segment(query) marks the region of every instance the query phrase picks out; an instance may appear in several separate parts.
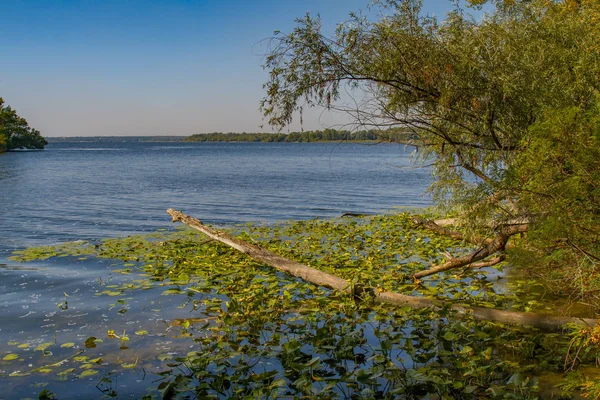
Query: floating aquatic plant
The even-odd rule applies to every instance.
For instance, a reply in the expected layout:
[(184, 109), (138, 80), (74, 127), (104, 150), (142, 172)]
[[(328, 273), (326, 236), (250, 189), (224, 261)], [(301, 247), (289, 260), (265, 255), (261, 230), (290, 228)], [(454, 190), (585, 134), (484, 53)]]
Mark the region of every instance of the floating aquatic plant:
[[(47, 343), (37, 347), (44, 353), (54, 349), (79, 349), (75, 356), (56, 363), (49, 363), (34, 372), (72, 379), (91, 379), (98, 375), (98, 384), (109, 393), (117, 392), (111, 381), (115, 369), (139, 370), (156, 375), (155, 394), (167, 398), (265, 398), (286, 397), (309, 398), (535, 398), (541, 389), (539, 377), (562, 370), (570, 339), (560, 335), (478, 321), (447, 308), (432, 309), (392, 308), (319, 287), (266, 267), (227, 247), (185, 228), (169, 232), (105, 240), (99, 243), (79, 242), (16, 252), (14, 259), (20, 261), (62, 256), (76, 260), (82, 257), (116, 260), (113, 269), (125, 278), (116, 283), (99, 282), (98, 296), (117, 297), (108, 306), (119, 314), (127, 313), (130, 299), (137, 291), (158, 288), (164, 296), (174, 296), (193, 316), (168, 322), (164, 332), (177, 332), (179, 340), (189, 340), (191, 351), (155, 354), (152, 361), (136, 357), (128, 360), (112, 357), (112, 363), (84, 355), (100, 346), (109, 354), (110, 341), (118, 342), (121, 353), (143, 339), (146, 345), (163, 338), (142, 328), (131, 336), (112, 327), (104, 340), (91, 336), (81, 342)], [(410, 214), (345, 219), (300, 221), (267, 226), (255, 225), (233, 227), (232, 232), (281, 255), (352, 281), (383, 290), (442, 299), (450, 302), (501, 308), (544, 309), (530, 283), (521, 282), (512, 289), (500, 288), (481, 270), (452, 271), (418, 283), (409, 278), (413, 272), (442, 260), (447, 252), (458, 254), (469, 251), (468, 245), (412, 226)], [(574, 368), (593, 360), (599, 353), (589, 349), (574, 362)], [(22, 355), (15, 348), (6, 363), (15, 362)], [(161, 310), (167, 320), (170, 311)]]

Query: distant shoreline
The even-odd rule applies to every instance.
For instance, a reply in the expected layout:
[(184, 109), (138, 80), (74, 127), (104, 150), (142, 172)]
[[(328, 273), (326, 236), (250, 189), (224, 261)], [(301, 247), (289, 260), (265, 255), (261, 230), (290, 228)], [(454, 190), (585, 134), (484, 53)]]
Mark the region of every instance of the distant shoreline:
[(104, 141), (109, 142), (183, 142), (187, 136), (88, 136), (90, 137), (82, 136), (75, 136), (71, 137), (46, 137), (48, 143), (75, 142), (87, 143)]
[(223, 133), (219, 132), (198, 134), (187, 136), (169, 136), (165, 135), (147, 136), (93, 136), (87, 137), (83, 136), (65, 137), (47, 137), (48, 143), (75, 142), (87, 143), (96, 142), (126, 142), (130, 143), (149, 142), (197, 142), (238, 143), (244, 142), (265, 143), (277, 143), (338, 142), (364, 142), (368, 143), (385, 142), (406, 142), (414, 138), (410, 134), (397, 129), (391, 129), (384, 131), (368, 130), (353, 132), (327, 129), (322, 131), (312, 131), (284, 133)]
[(273, 141), (265, 142), (258, 141), (228, 140), (230, 141), (218, 140), (189, 141), (184, 138), (175, 140), (169, 139), (150, 139), (138, 137), (126, 137), (126, 138), (115, 136), (103, 136), (99, 137), (54, 137), (46, 138), (49, 144), (58, 143), (98, 143), (100, 142), (113, 143), (186, 143), (190, 144), (197, 143), (229, 143), (233, 144), (238, 143), (254, 143), (258, 144), (279, 143), (283, 144), (288, 143), (339, 143), (344, 142), (370, 144), (385, 143), (389, 141), (375, 140), (350, 140), (346, 139), (334, 140), (297, 141), (285, 141), (277, 142)]

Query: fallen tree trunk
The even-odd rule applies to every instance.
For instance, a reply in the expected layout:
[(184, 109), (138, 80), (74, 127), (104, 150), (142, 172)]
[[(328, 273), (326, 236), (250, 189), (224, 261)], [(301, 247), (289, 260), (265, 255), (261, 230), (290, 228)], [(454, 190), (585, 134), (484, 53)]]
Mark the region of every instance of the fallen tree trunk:
[(351, 292), (348, 282), (343, 279), (327, 273), (311, 268), (292, 260), (287, 259), (256, 245), (250, 244), (233, 237), (227, 233), (214, 230), (204, 225), (198, 220), (173, 209), (168, 209), (167, 213), (171, 215), (174, 222), (181, 222), (205, 234), (210, 238), (221, 242), (241, 252), (246, 254), (252, 258), (274, 267), (282, 271), (318, 285), (329, 287), (339, 291), (347, 292)]
[[(371, 293), (376, 301), (399, 306), (407, 306), (415, 308), (440, 307), (445, 306), (443, 301), (388, 292), (378, 292), (369, 288), (354, 288), (346, 280), (285, 258), (259, 246), (247, 243), (228, 234), (208, 227), (198, 220), (173, 209), (168, 209), (167, 213), (172, 216), (173, 222), (181, 222), (203, 233), (212, 239), (219, 241), (245, 254), (258, 261), (317, 285), (324, 286), (359, 297), (365, 293)], [(583, 327), (595, 325), (599, 320), (573, 317), (566, 317), (502, 310), (491, 309), (482, 307), (468, 307), (456, 305), (450, 307), (461, 314), (471, 314), (476, 320), (489, 320), (504, 323), (519, 325), (526, 325), (546, 330), (557, 330), (569, 322)]]

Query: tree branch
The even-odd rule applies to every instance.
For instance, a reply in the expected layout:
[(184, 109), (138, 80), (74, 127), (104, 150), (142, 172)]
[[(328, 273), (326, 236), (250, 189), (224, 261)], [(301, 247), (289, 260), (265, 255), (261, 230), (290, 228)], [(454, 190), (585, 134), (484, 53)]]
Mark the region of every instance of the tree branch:
[(528, 225), (524, 224), (520, 224), (516, 225), (510, 225), (499, 228), (495, 238), (486, 244), (470, 254), (455, 258), (452, 259), (442, 264), (423, 271), (417, 272), (412, 277), (416, 279), (435, 274), (441, 272), (470, 265), (478, 261), (483, 260), (491, 255), (501, 251), (504, 251), (508, 240), (512, 236), (519, 233), (523, 233), (528, 231)]

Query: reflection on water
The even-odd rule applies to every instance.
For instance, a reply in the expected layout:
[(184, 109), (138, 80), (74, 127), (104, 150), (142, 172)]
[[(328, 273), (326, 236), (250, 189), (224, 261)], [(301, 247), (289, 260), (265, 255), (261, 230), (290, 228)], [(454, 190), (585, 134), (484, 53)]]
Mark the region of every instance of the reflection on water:
[[(31, 381), (58, 382), (64, 378), (75, 379), (81, 374), (80, 363), (73, 362), (73, 357), (82, 354), (91, 359), (98, 358), (111, 369), (118, 369), (121, 382), (118, 393), (125, 398), (128, 394), (137, 398), (150, 384), (140, 371), (157, 371), (159, 354), (187, 354), (191, 341), (181, 337), (181, 330), (175, 326), (179, 320), (193, 316), (181, 296), (163, 296), (165, 287), (159, 286), (123, 292), (114, 288), (125, 284), (134, 289), (136, 282), (136, 273), (126, 275), (116, 272), (110, 261), (96, 259), (92, 261), (69, 258), (44, 262), (27, 263), (27, 269), (17, 265), (0, 269), (0, 358), (10, 354), (18, 354), (19, 359), (9, 362), (0, 362), (0, 381), (3, 387), (11, 389), (12, 395), (36, 397), (40, 389)], [(61, 397), (96, 398), (102, 395), (95, 386), (100, 378), (95, 376), (89, 380), (78, 379), (77, 389), (70, 396), (65, 384), (60, 386)], [(116, 339), (109, 339), (106, 333), (111, 330), (128, 338), (126, 344)], [(99, 345), (81, 346), (91, 336), (100, 339)], [(52, 374), (35, 373), (45, 365), (52, 365)], [(139, 368), (134, 371), (119, 366), (136, 363)], [(56, 374), (65, 371), (69, 373), (62, 377)], [(59, 368), (54, 364), (63, 362), (64, 367)], [(69, 372), (69, 367), (75, 367), (75, 371)]]

